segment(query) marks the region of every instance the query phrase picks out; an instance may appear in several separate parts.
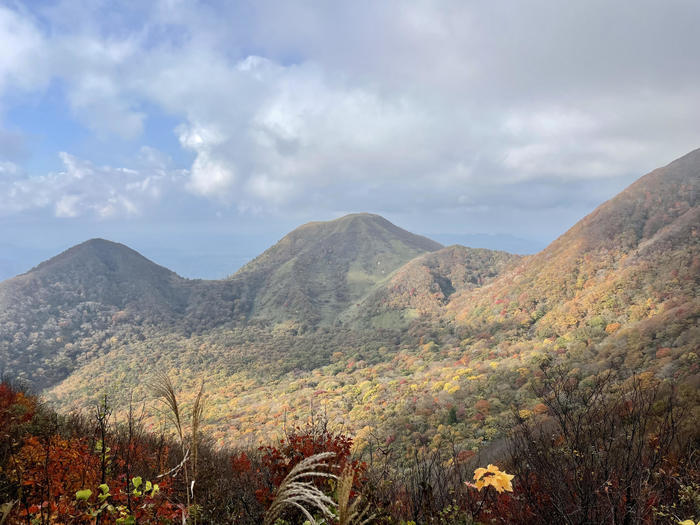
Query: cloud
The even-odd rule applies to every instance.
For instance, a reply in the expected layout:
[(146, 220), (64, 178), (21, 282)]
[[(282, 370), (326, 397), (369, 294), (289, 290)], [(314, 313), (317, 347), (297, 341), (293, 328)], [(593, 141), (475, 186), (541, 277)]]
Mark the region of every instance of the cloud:
[(0, 40), (3, 44), (0, 48), (0, 93), (11, 88), (26, 89), (35, 89), (45, 84), (48, 80), (49, 72), (47, 65), (48, 56), (45, 39), (30, 16), (25, 12), (18, 12), (0, 5)]
[(0, 175), (9, 172), (13, 177), (0, 178), (0, 209), (3, 216), (26, 212), (48, 211), (58, 218), (72, 218), (81, 217), (107, 219), (135, 217), (148, 212), (149, 208), (160, 201), (166, 193), (181, 185), (184, 173), (174, 170), (169, 170), (155, 151), (147, 149), (143, 151), (144, 162), (138, 169), (116, 168), (108, 166), (96, 166), (88, 161), (63, 152), (59, 154), (64, 170), (42, 176), (28, 176), (21, 174), (15, 165), (0, 164)]
[(160, 112), (179, 123), (174, 131), (181, 148), (194, 156), (191, 164), (152, 173), (137, 158), (123, 162), (137, 166), (133, 171), (63, 155), (64, 171), (6, 182), (6, 210), (51, 207), (58, 216), (134, 217), (169, 191), (191, 206), (254, 211), (334, 210), (452, 211), (517, 214), (531, 209), (531, 203), (578, 210), (589, 205), (586, 188), (619, 189), (621, 183), (700, 145), (696, 122), (700, 121), (700, 36), (692, 22), (700, 17), (700, 4), (679, 0), (666, 2), (593, 0), (575, 4), (542, 0), (528, 3), (426, 2), (281, 3), (262, 0), (254, 3), (161, 1), (128, 4), (115, 11), (108, 2), (60, 1), (32, 12), (0, 8), (0, 35), (19, 52), (0, 51), (0, 94), (36, 90), (53, 80), (65, 87), (65, 102), (79, 121), (100, 136), (105, 149), (113, 138), (140, 145), (153, 113)]

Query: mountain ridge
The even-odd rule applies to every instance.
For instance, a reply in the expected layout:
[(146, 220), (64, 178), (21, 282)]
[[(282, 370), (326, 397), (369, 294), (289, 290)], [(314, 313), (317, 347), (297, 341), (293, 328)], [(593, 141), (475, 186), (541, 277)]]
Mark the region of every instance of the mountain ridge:
[[(206, 376), (212, 409), (205, 424), (216, 440), (229, 443), (248, 438), (263, 441), (277, 430), (281, 416), (300, 422), (314, 403), (322, 403), (329, 415), (357, 432), (358, 442), (375, 433), (421, 446), (444, 439), (459, 439), (473, 448), (499, 435), (498, 427), (517, 405), (531, 411), (532, 383), (542, 362), (565, 363), (588, 378), (610, 368), (630, 373), (649, 373), (666, 380), (700, 385), (696, 348), (700, 337), (700, 213), (697, 196), (700, 179), (700, 150), (647, 175), (585, 217), (542, 252), (524, 257), (457, 246), (443, 247), (398, 234), (373, 215), (360, 215), (329, 223), (311, 223), (291, 232), (241, 271), (222, 281), (170, 280), (185, 305), (162, 321), (149, 321), (145, 312), (80, 302), (63, 311), (61, 304), (44, 304), (41, 319), (20, 304), (0, 309), (0, 355), (11, 370), (32, 363), (31, 374), (43, 378), (48, 398), (67, 407), (86, 407), (115, 385), (146, 400), (149, 394), (143, 385), (153, 370), (171, 370), (179, 387), (190, 389)], [(56, 282), (55, 291), (66, 291)]]
[[(498, 277), (483, 289), (459, 293), (448, 307), (457, 320), (465, 326), (504, 330), (516, 337), (532, 338), (537, 334), (558, 337), (582, 330), (591, 323), (597, 323), (593, 333), (599, 333), (601, 327), (621, 325), (643, 326), (643, 312), (661, 313), (670, 296), (685, 302), (690, 320), (697, 314), (697, 289), (674, 285), (680, 275), (688, 282), (698, 281), (698, 229), (700, 214), (698, 195), (700, 188), (700, 148), (640, 178), (616, 196), (602, 204), (539, 253), (525, 258), (518, 266)], [(624, 298), (601, 303), (600, 298), (619, 295), (624, 289)]]
[[(332, 221), (309, 223), (293, 231), (230, 278), (218, 280), (185, 279), (170, 270), (151, 261), (126, 245), (98, 238), (78, 244), (41, 263), (25, 273), (0, 283), (0, 347), (5, 367), (30, 369), (33, 363), (61, 362), (39, 367), (37, 384), (44, 386), (62, 378), (86, 355), (96, 357), (112, 334), (127, 326), (138, 337), (155, 326), (185, 334), (202, 333), (220, 326), (242, 326), (249, 323), (277, 324), (288, 322), (300, 323), (308, 328), (332, 323), (337, 315), (389, 273), (427, 250), (440, 248), (439, 244), (401, 229), (379, 216), (371, 214), (352, 214)], [(284, 291), (284, 302), (279, 302), (280, 290)], [(374, 262), (383, 269), (373, 271)], [(325, 282), (319, 285), (319, 276), (324, 276)]]

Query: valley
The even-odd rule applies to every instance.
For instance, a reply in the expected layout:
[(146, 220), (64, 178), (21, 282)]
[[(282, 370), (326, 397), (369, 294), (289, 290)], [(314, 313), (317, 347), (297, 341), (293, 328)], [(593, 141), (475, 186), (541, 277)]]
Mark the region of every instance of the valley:
[(542, 360), (554, 358), (591, 376), (610, 367), (628, 373), (649, 371), (662, 378), (696, 386), (698, 378), (698, 282), (700, 259), (698, 250), (700, 151), (696, 151), (647, 175), (589, 215), (540, 253), (522, 257), (501, 252), (457, 246), (447, 247), (405, 231), (376, 215), (358, 214), (298, 228), (229, 278), (218, 281), (187, 280), (151, 262), (125, 246), (98, 239), (76, 246), (22, 275), (0, 283), (0, 345), (5, 373), (28, 381), (64, 410), (90, 408), (105, 392), (122, 408), (128, 398), (150, 402), (149, 377), (157, 371), (167, 371), (184, 392), (193, 392), (199, 379), (205, 377), (209, 403), (204, 425), (219, 445), (267, 442), (280, 433), (280, 420), (304, 421), (312, 411), (326, 413), (332, 423), (358, 436), (388, 436), (407, 447), (428, 446), (449, 438), (475, 450), (499, 436), (514, 404), (532, 410), (533, 397), (528, 386)]

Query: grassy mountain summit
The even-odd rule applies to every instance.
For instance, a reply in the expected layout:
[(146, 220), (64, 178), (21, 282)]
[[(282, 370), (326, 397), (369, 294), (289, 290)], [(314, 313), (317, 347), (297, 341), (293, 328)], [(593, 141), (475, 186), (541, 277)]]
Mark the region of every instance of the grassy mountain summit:
[(415, 257), (442, 248), (440, 244), (402, 229), (377, 215), (363, 213), (348, 215), (332, 221), (308, 223), (296, 229), (236, 273), (231, 279), (235, 281), (245, 281), (252, 287), (255, 297), (250, 317), (272, 321), (284, 321), (290, 318), (313, 324), (320, 322), (333, 323), (341, 312), (360, 300), (375, 286), (389, 277), (391, 273)]

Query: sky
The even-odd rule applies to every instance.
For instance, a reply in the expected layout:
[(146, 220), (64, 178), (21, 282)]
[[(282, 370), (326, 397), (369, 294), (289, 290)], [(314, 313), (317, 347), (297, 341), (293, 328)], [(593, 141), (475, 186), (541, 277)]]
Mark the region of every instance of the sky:
[(123, 242), (186, 277), (218, 278), (229, 274), (298, 225), (313, 220), (328, 220), (353, 212), (377, 212), (402, 227), (446, 243), (457, 242), (524, 253), (537, 251), (643, 174), (700, 146), (700, 3), (695, 0), (477, 1), (339, 1), (29, 0), (0, 2), (0, 279), (22, 272), (44, 259), (92, 236)]

